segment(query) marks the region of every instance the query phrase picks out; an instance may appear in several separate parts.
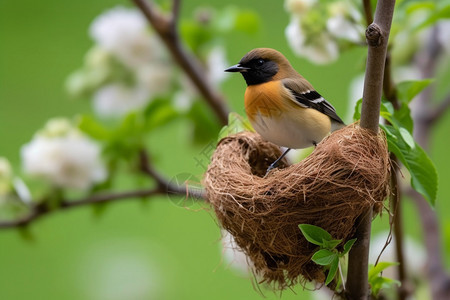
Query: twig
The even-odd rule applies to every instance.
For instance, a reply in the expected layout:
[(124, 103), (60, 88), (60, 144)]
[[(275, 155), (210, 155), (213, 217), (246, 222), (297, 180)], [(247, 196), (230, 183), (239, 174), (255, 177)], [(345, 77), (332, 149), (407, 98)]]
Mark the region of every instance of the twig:
[(17, 219), (9, 221), (0, 221), (0, 228), (12, 228), (25, 226), (42, 217), (53, 213), (59, 211), (77, 207), (105, 203), (109, 203), (122, 200), (160, 195), (175, 194), (205, 200), (205, 192), (201, 189), (193, 189), (186, 186), (179, 186), (168, 181), (159, 174), (150, 164), (147, 156), (144, 151), (140, 151), (141, 155), (140, 164), (141, 170), (155, 180), (157, 184), (154, 188), (113, 193), (92, 195), (78, 200), (69, 200), (65, 199), (61, 200), (56, 208), (51, 208), (45, 199), (37, 204), (30, 207), (30, 212), (26, 215)]
[[(377, 134), (379, 120), (384, 68), (385, 63), (387, 46), (395, 3), (395, 0), (380, 0), (377, 5), (374, 23), (370, 24), (366, 31), (366, 38), (369, 46), (364, 87), (361, 117), (361, 127), (369, 129)], [(369, 208), (366, 213), (359, 218), (359, 224), (357, 228), (356, 235), (357, 240), (349, 254), (349, 260), (347, 282), (347, 291), (346, 296), (350, 299), (367, 299), (369, 294), (368, 281), (368, 256), (370, 241), (370, 236), (372, 217), (372, 208)]]
[(221, 124), (226, 125), (228, 120), (229, 109), (224, 99), (209, 82), (205, 71), (200, 62), (183, 47), (179, 35), (177, 27), (177, 23), (180, 7), (180, 0), (174, 0), (172, 10), (172, 16), (163, 15), (153, 3), (145, 0), (132, 0), (135, 4), (142, 12), (165, 44), (175, 60), (192, 81), (216, 115)]

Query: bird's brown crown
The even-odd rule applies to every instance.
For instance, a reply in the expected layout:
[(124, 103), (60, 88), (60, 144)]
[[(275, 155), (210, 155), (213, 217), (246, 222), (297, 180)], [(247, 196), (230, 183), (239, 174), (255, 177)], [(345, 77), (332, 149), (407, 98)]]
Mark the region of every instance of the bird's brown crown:
[(274, 80), (278, 80), (286, 78), (294, 78), (300, 76), (292, 67), (288, 60), (279, 51), (269, 48), (256, 48), (247, 53), (240, 61), (238, 66), (247, 68), (241, 72), (248, 85), (258, 84)]

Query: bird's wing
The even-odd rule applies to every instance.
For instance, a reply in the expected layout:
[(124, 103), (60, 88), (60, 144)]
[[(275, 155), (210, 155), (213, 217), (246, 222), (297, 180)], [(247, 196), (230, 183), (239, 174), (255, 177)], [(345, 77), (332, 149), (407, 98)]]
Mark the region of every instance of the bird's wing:
[(293, 79), (284, 79), (281, 81), (285, 88), (286, 88), (290, 91), (293, 96), (293, 101), (297, 104), (303, 107), (307, 108), (311, 108), (316, 110), (328, 116), (335, 121), (339, 123), (345, 124), (337, 114), (335, 108), (327, 101), (316, 91), (311, 87), (302, 86), (302, 83), (297, 80)]

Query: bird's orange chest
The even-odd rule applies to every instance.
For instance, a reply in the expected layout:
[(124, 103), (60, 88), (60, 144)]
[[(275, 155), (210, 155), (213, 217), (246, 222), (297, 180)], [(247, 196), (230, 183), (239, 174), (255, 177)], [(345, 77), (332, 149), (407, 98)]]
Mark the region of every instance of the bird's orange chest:
[(258, 114), (267, 117), (275, 118), (280, 116), (284, 110), (283, 103), (282, 86), (280, 81), (271, 81), (256, 85), (251, 85), (247, 87), (244, 98), (245, 100), (245, 109), (248, 116), (250, 120), (255, 119)]

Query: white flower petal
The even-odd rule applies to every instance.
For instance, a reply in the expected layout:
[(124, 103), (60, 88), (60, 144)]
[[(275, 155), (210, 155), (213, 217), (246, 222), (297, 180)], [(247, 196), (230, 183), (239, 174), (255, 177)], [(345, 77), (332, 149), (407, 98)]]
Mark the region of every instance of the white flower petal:
[(129, 87), (122, 84), (110, 84), (99, 89), (94, 96), (94, 109), (99, 115), (109, 117), (120, 117), (134, 110), (140, 109), (147, 105), (151, 99), (149, 90), (140, 86)]

